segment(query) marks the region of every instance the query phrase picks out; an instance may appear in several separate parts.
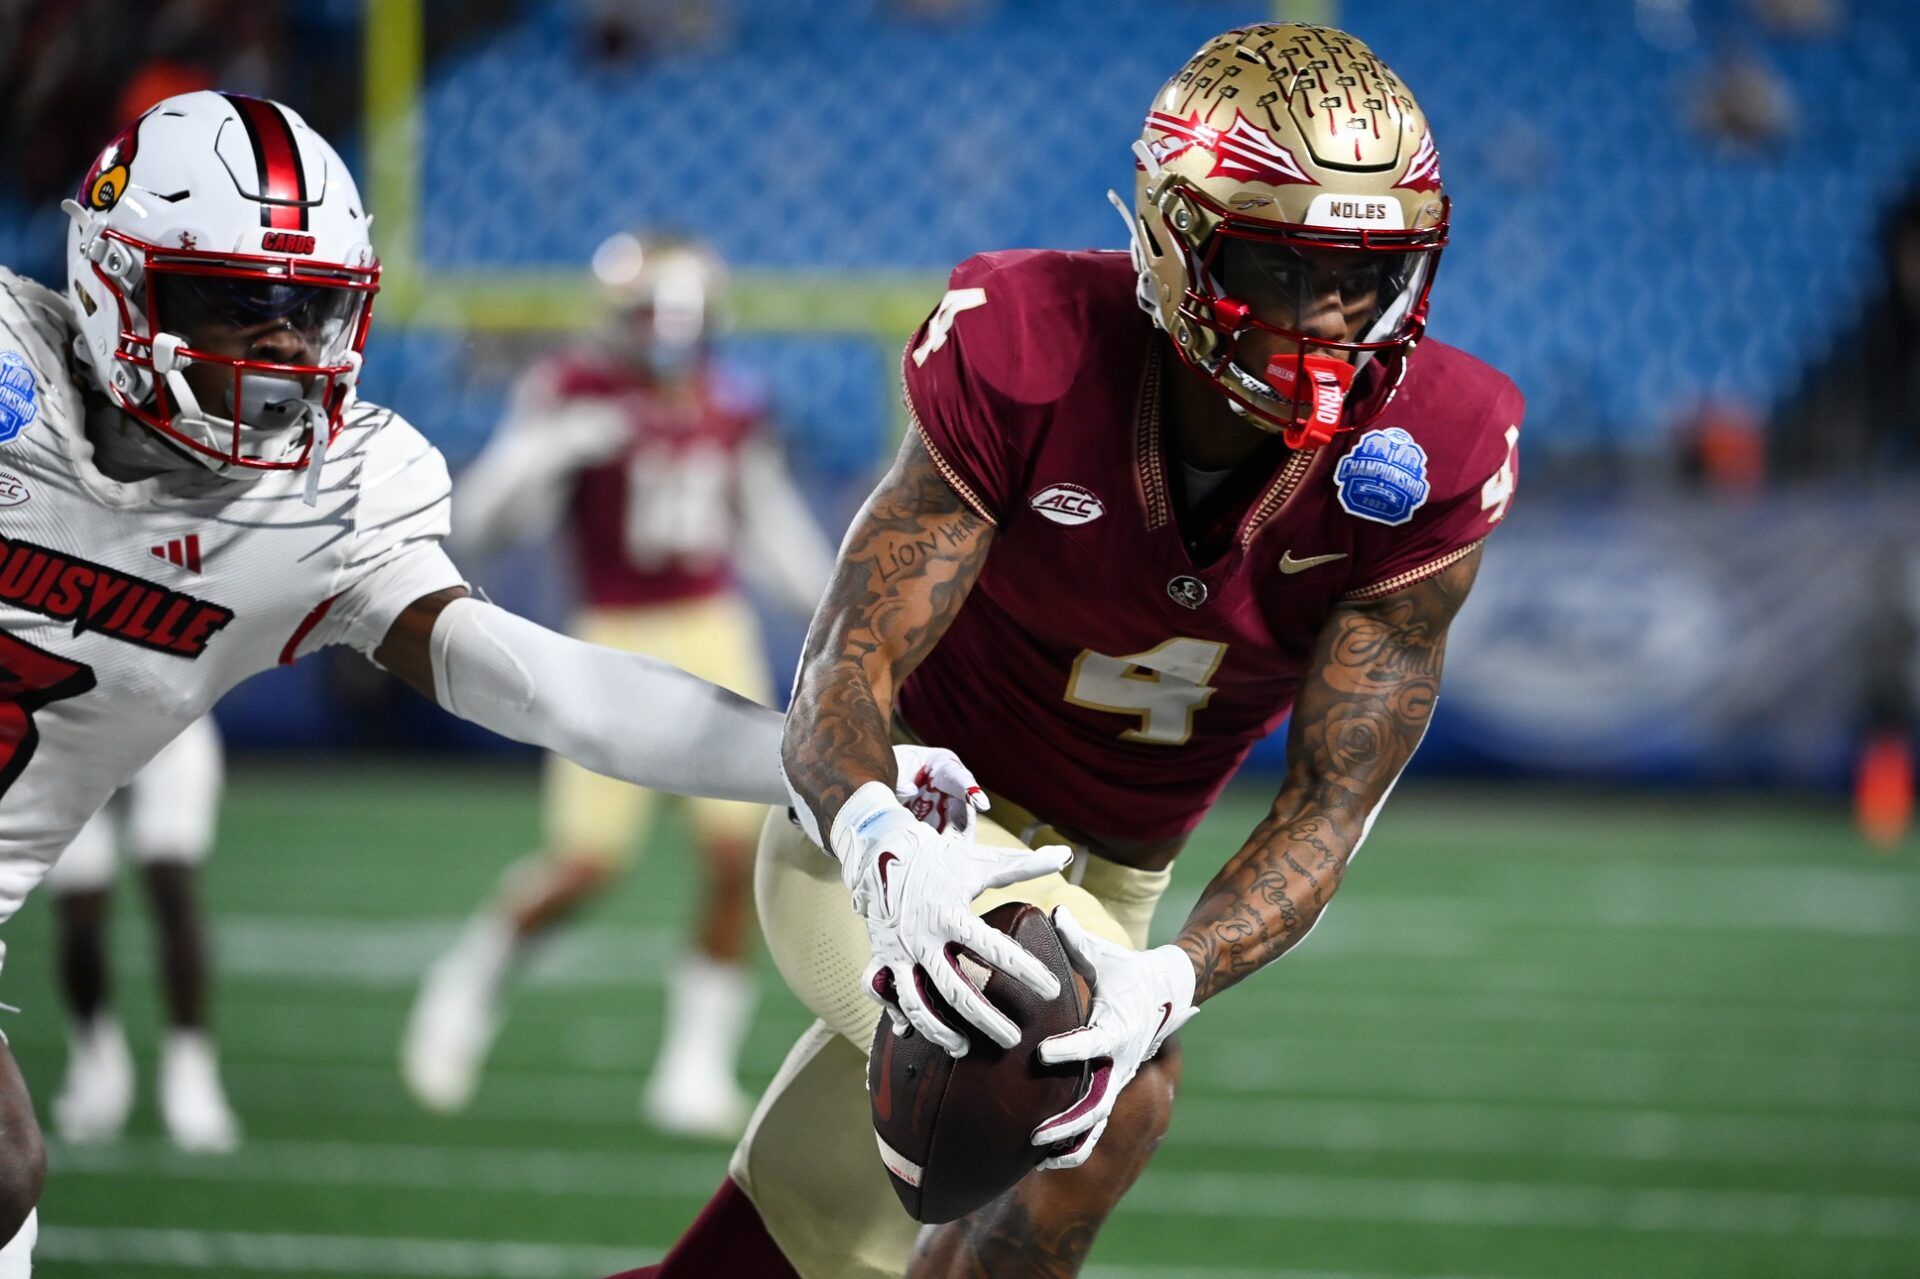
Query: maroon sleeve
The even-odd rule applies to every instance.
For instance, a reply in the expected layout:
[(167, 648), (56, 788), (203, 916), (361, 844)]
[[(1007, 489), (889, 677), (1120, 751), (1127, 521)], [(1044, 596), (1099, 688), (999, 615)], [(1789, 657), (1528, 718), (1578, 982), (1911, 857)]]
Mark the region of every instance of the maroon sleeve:
[(1004, 393), (1007, 368), (1014, 356), (1008, 349), (1009, 311), (1017, 309), (1018, 299), (1002, 295), (991, 267), (978, 258), (962, 263), (951, 275), (949, 290), (931, 316), (913, 334), (903, 356), (904, 397), (910, 421), (944, 478), (975, 513), (996, 524), (1022, 480), (1026, 450), (1022, 447), (1020, 407)]
[(1525, 406), (1519, 389), (1504, 378), (1486, 410), (1453, 447), (1434, 447), (1431, 459), (1433, 494), (1405, 525), (1394, 529), (1382, 540), (1379, 551), (1368, 559), (1358, 585), (1343, 596), (1347, 600), (1368, 600), (1392, 594), (1438, 573), (1465, 557), (1491, 533), (1508, 511), (1518, 478), (1519, 455), (1518, 442)]

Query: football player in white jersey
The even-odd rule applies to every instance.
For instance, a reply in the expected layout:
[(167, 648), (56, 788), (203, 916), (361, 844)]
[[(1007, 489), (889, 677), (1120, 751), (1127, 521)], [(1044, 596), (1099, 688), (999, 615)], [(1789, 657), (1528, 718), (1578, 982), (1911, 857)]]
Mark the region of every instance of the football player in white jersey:
[(51, 1110), (59, 1133), (68, 1143), (105, 1142), (119, 1138), (135, 1100), (133, 1062), (124, 1033), (111, 1005), (108, 918), (116, 871), (116, 845), (124, 844), (138, 864), (158, 954), (167, 1027), (160, 1049), (156, 1093), (163, 1122), (173, 1143), (184, 1151), (222, 1153), (236, 1148), (241, 1132), (222, 1085), (207, 1013), (208, 946), (196, 888), (197, 872), (213, 845), (224, 767), (221, 737), (210, 715), (194, 721), (142, 769), (111, 806), (96, 813), (63, 852), (43, 881), (55, 902), (58, 976), (69, 1012), (69, 1053), (65, 1080)]
[[(538, 627), (472, 595), (439, 544), (448, 527), (448, 473), (441, 455), (395, 412), (354, 398), (379, 272), (360, 195), (338, 154), (293, 112), (270, 101), (204, 91), (162, 100), (106, 146), (65, 208), (70, 217), (66, 296), (0, 269), (0, 924), (10, 917), (84, 823), (155, 754), (242, 678), (331, 644), (350, 644), (454, 714), (651, 789), (784, 806), (777, 714), (657, 661), (590, 645)], [(0, 1279), (26, 1275), (46, 1158), (29, 1096), (10, 1052), (0, 1043)], [(964, 820), (974, 787), (950, 754), (902, 753), (900, 773), (930, 819)], [(177, 564), (150, 550), (192, 538), (198, 554)]]

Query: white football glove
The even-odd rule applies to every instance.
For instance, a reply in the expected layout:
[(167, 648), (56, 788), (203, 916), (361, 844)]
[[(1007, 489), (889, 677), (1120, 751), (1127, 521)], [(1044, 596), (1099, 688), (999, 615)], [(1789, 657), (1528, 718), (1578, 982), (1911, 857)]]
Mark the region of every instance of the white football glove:
[[(971, 843), (977, 834), (973, 813), (989, 809), (989, 799), (957, 755), (948, 749), (915, 745), (897, 745), (892, 748), (896, 759), (895, 797), (912, 816), (939, 832), (954, 833)], [(819, 830), (812, 808), (793, 786), (782, 764), (781, 773), (789, 794), (792, 815), (810, 839), (828, 853), (834, 852)]]
[(953, 832), (971, 843), (977, 835), (973, 813), (989, 809), (989, 801), (971, 773), (956, 754), (944, 748), (897, 744), (893, 748), (896, 759), (895, 796), (913, 817), (940, 833)]
[(1071, 850), (1060, 845), (1034, 850), (979, 845), (954, 829), (942, 832), (916, 818), (886, 785), (870, 781), (851, 796), (833, 822), (832, 847), (853, 898), (854, 910), (866, 920), (873, 960), (863, 976), (863, 990), (886, 1009), (898, 1034), (912, 1027), (955, 1058), (967, 1054), (968, 1037), (935, 1014), (928, 999), (929, 981), (956, 1013), (1003, 1047), (1013, 1047), (1021, 1038), (1017, 1027), (986, 998), (957, 962), (963, 951), (1051, 999), (1059, 993), (1058, 981), (1036, 956), (978, 918), (970, 904), (981, 892), (1060, 871), (1072, 860)]
[(1199, 1010), (1192, 1004), (1196, 975), (1186, 952), (1170, 944), (1139, 952), (1087, 933), (1064, 906), (1054, 908), (1052, 918), (1071, 965), (1089, 982), (1094, 999), (1087, 1026), (1042, 1040), (1037, 1050), (1042, 1061), (1051, 1064), (1086, 1061), (1094, 1067), (1088, 1090), (1072, 1107), (1039, 1125), (1032, 1137), (1033, 1145), (1049, 1147), (1072, 1140), (1070, 1148), (1039, 1163), (1041, 1169), (1073, 1168), (1085, 1163), (1102, 1135), (1120, 1093), (1161, 1044)]

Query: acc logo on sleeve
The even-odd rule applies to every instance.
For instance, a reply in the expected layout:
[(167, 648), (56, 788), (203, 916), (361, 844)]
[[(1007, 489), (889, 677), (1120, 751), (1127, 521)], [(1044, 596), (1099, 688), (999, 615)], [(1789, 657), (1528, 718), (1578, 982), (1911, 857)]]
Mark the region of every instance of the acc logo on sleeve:
[(1335, 481), (1341, 506), (1352, 515), (1395, 527), (1408, 521), (1429, 496), (1430, 486), (1426, 476), (1428, 460), (1426, 453), (1403, 428), (1368, 430), (1335, 470)]
[(31, 368), (18, 353), (0, 350), (0, 444), (11, 442), (37, 417), (37, 394), (34, 374)]
[(1030, 506), (1043, 517), (1057, 524), (1070, 526), (1088, 523), (1104, 515), (1104, 503), (1095, 493), (1079, 485), (1070, 483), (1058, 483), (1042, 489), (1030, 497)]

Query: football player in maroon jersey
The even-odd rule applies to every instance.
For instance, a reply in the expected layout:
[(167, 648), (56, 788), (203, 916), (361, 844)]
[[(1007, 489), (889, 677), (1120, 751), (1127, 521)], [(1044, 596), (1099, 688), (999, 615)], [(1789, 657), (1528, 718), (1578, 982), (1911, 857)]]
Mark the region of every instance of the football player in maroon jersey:
[[(1155, 98), (1138, 145), (1131, 253), (986, 253), (959, 266), (944, 301), (908, 344), (903, 367), (913, 429), (851, 530), (809, 638), (784, 743), (796, 808), (830, 852), (771, 822), (762, 842), (756, 884), (770, 951), (818, 1020), (775, 1078), (718, 1197), (657, 1273), (724, 1274), (732, 1261), (800, 1276), (1071, 1275), (1166, 1131), (1180, 1066), (1172, 1034), (1197, 1008), (1297, 945), (1315, 923), (1429, 722), (1448, 630), (1514, 490), (1521, 395), (1503, 374), (1424, 335), (1428, 291), (1450, 224), (1433, 137), (1409, 91), (1360, 41), (1328, 28), (1260, 24), (1210, 40)], [(992, 947), (973, 911), (1012, 899), (1051, 907), (1070, 956), (1095, 993), (1088, 1027), (1043, 1043), (1043, 1058), (1092, 1063), (1089, 1093), (1032, 1134), (1042, 1170), (961, 1221), (922, 1230), (898, 1206), (885, 1171), (910, 1179), (921, 1171), (874, 1139), (861, 1082), (879, 1012), (959, 1054), (970, 1041), (931, 1010), (927, 989), (1003, 1046), (1018, 1038), (958, 967), (961, 946), (1048, 993), (1052, 976)], [(1249, 749), (1291, 713), (1286, 774), (1269, 814), (1216, 874), (1172, 944), (1146, 949), (1147, 926), (1173, 860)], [(881, 783), (896, 736), (941, 743), (971, 762), (993, 802), (972, 854), (911, 820)]]
[[(710, 358), (727, 275), (718, 257), (698, 242), (664, 235), (620, 234), (602, 244), (592, 270), (612, 316), (596, 335), (537, 364), (518, 384), (509, 413), (485, 451), (461, 477), (453, 542), (471, 552), (562, 526), (582, 598), (573, 633), (592, 643), (660, 659), (752, 700), (774, 701), (756, 617), (739, 579), (748, 575), (799, 619), (812, 614), (832, 566), (832, 549), (808, 512), (765, 428), (764, 405)], [(668, 982), (666, 1027), (642, 1107), (663, 1131), (730, 1141), (738, 1136), (751, 1104), (734, 1076), (753, 1007), (751, 864), (765, 808), (719, 800), (667, 798), (585, 770), (555, 754), (545, 769), (544, 848), (513, 866), (422, 984), (402, 1046), (402, 1074), (414, 1096), (433, 1110), (457, 1111), (470, 1102), (502, 1014), (502, 996), (532, 946), (619, 881), (665, 799), (682, 810), (699, 849), (706, 885), (688, 948)]]

